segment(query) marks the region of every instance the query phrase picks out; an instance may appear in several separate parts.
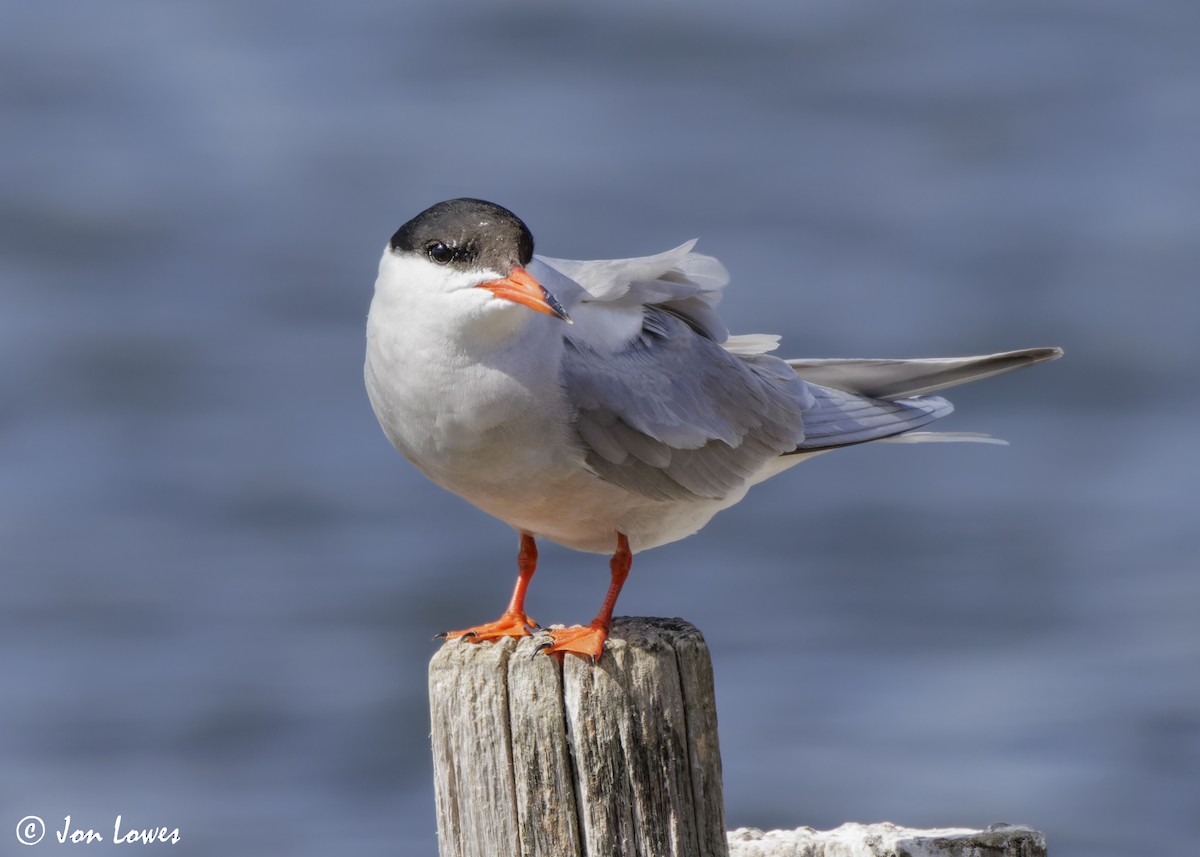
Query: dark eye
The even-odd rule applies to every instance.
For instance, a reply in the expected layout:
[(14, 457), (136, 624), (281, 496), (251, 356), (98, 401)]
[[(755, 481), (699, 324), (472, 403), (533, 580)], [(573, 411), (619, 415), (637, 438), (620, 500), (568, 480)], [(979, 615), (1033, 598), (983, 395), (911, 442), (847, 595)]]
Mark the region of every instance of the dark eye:
[(442, 243), (438, 242), (429, 245), (426, 249), (427, 254), (432, 261), (442, 265), (447, 264), (455, 258), (455, 253), (453, 249)]

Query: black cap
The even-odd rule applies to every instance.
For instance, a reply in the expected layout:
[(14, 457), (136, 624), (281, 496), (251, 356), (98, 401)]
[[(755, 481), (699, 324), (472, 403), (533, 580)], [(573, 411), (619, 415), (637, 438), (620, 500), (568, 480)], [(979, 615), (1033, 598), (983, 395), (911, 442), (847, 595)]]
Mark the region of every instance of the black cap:
[(399, 228), (391, 238), (390, 247), (395, 253), (413, 253), (426, 256), (436, 263), (466, 269), (482, 269), (506, 272), (514, 265), (527, 266), (533, 255), (533, 237), (524, 223), (508, 209), (487, 201), (469, 198), (459, 198), (438, 203), (422, 212)]

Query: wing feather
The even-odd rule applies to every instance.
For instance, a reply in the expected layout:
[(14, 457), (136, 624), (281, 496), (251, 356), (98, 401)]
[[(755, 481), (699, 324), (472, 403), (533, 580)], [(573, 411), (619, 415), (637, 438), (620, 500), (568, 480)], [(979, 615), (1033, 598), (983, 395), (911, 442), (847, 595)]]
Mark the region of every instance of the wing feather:
[(685, 318), (700, 333), (719, 342), (726, 341), (728, 330), (714, 309), (729, 279), (728, 272), (718, 259), (692, 251), (697, 241), (693, 239), (673, 249), (651, 256), (609, 260), (568, 260), (538, 256), (537, 260), (577, 284), (583, 290), (581, 301), (627, 306), (657, 305)]
[(920, 395), (1058, 358), (1064, 353), (1058, 348), (1033, 348), (987, 355), (957, 358), (894, 359), (833, 359), (787, 360), (788, 364), (802, 377), (813, 383), (871, 397), (892, 399)]
[(947, 415), (953, 411), (951, 403), (941, 397), (926, 397), (895, 400), (881, 400), (862, 397), (836, 389), (810, 385), (818, 404), (805, 413), (805, 439), (796, 450), (806, 452), (881, 439), (911, 431)]

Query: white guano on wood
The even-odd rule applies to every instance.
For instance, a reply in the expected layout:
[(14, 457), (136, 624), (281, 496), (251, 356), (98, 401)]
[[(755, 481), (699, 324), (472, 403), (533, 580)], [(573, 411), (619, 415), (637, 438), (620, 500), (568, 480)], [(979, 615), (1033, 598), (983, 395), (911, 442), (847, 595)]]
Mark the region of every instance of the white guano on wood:
[(885, 822), (873, 824), (849, 823), (830, 831), (820, 831), (807, 827), (790, 830), (763, 831), (751, 828), (740, 828), (729, 833), (730, 857), (1047, 857), (1046, 842), (1043, 834), (1030, 827), (995, 823), (984, 830), (958, 828), (946, 829), (912, 829)]

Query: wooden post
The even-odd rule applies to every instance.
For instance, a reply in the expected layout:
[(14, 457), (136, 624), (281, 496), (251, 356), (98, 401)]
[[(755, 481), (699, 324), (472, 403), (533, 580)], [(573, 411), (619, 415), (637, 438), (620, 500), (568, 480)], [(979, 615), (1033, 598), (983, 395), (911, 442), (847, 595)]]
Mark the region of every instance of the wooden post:
[(617, 619), (599, 665), (571, 655), (562, 660), (535, 652), (540, 637), (494, 643), (447, 642), (431, 660), (429, 678), (440, 857), (790, 857), (803, 856), (876, 857), (918, 853), (930, 857), (1046, 857), (1045, 836), (1029, 827), (996, 824), (986, 829), (913, 830), (890, 824), (848, 824), (827, 832), (806, 828), (767, 832), (743, 827), (726, 835), (711, 662), (701, 633), (681, 619)]
[(570, 654), (562, 660), (535, 652), (539, 637), (488, 643), (448, 642), (431, 660), (429, 676), (440, 857), (536, 857), (728, 857), (711, 661), (703, 638), (693, 626), (679, 619), (617, 618), (602, 660), (596, 665)]

